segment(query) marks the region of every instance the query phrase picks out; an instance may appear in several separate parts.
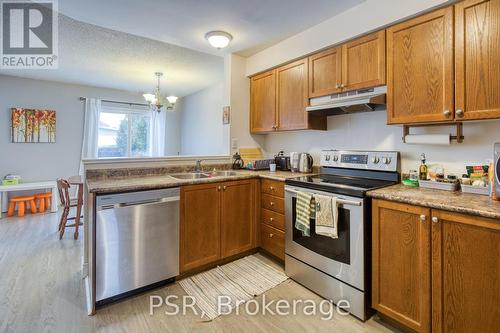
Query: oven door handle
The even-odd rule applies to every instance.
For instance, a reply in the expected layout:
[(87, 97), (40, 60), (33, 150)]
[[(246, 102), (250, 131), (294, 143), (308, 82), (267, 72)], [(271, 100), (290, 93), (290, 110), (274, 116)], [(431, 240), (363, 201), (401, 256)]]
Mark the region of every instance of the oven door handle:
[[(363, 204), (360, 202), (353, 201), (347, 200), (346, 200), (338, 198), (337, 201), (337, 203), (345, 205), (361, 206)], [(285, 189), (285, 191), (296, 194), (300, 193), (299, 192), (295, 190), (289, 189)]]

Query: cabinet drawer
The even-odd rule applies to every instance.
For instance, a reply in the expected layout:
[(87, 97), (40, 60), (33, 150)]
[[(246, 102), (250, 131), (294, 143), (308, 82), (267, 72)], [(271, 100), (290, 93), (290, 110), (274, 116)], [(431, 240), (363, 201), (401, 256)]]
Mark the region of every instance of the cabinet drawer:
[(283, 182), (264, 179), (264, 180), (261, 181), (261, 192), (267, 194), (268, 194), (279, 197), (284, 197), (284, 184)]
[(285, 253), (285, 233), (264, 223), (261, 226), (261, 247), (268, 252), (284, 261)]
[(277, 213), (273, 211), (265, 209), (261, 209), (261, 222), (269, 225), (282, 231), (285, 231), (285, 218), (283, 214)]
[(284, 214), (284, 199), (266, 194), (262, 194), (262, 201), (261, 203), (263, 208), (279, 213)]

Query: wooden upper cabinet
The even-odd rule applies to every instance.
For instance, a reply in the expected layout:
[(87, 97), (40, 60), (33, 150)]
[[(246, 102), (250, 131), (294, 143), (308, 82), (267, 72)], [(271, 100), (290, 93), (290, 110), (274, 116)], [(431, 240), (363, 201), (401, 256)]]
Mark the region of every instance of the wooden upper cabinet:
[(453, 44), (453, 7), (450, 6), (393, 26), (387, 29), (387, 110), (388, 124), (437, 122), (454, 120), (454, 80), (453, 69), (454, 65)]
[(432, 307), (433, 311), (432, 324), (434, 333), (469, 332), (497, 332), (500, 325), (499, 305), (500, 301), (500, 221), (448, 212), (433, 210), (432, 237)]
[(277, 85), (277, 99), (278, 121), (278, 130), (289, 130), (304, 129), (308, 128), (308, 115), (305, 109), (308, 104), (308, 88), (307, 79), (308, 67), (306, 59), (302, 59), (276, 69)]
[(262, 133), (274, 131), (277, 125), (276, 102), (276, 74), (275, 69), (267, 72), (251, 77), (250, 88), (250, 131), (253, 133)]
[(430, 229), (430, 209), (421, 207), (373, 199), (372, 246), (372, 306), (381, 313), (393, 319), (418, 332), (431, 332), (431, 315), (430, 298), (431, 272), (430, 267), (431, 261), (430, 252), (431, 246)]
[(224, 183), (223, 187), (221, 204), (222, 208), (221, 231), (221, 249), (222, 257), (228, 257), (254, 248), (256, 243), (255, 236), (256, 213), (255, 198), (255, 180), (246, 180), (240, 181)]
[(194, 185), (182, 187), (181, 192), (181, 225), (180, 232), (181, 236), (180, 243), (180, 271), (184, 272), (215, 261), (219, 260), (221, 256), (220, 247), (220, 218), (221, 214), (220, 205), (219, 184)]
[(466, 0), (455, 5), (455, 72), (456, 79), (455, 83), (456, 95), (456, 120), (468, 120), (494, 118), (500, 118), (500, 0), (483, 1), (479, 0)]
[(384, 85), (386, 82), (386, 55), (385, 51), (386, 47), (386, 33), (384, 30), (368, 35), (347, 43), (342, 46), (342, 77), (341, 86), (344, 91), (353, 90)]
[(337, 47), (312, 55), (308, 58), (309, 66), (309, 98), (332, 94), (341, 91), (342, 69), (341, 62), (342, 56), (341, 47)]

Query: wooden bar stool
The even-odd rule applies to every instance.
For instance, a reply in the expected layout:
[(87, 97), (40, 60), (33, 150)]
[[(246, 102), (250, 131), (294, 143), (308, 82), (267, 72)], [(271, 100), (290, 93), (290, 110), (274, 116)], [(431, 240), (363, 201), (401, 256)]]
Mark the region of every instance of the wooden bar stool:
[(38, 205), (38, 211), (42, 213), (44, 213), (47, 208), (48, 210), (51, 206), (52, 202), (52, 193), (50, 192), (46, 192), (48, 193), (44, 193), (36, 194), (35, 197), (36, 201)]
[[(61, 205), (63, 208), (59, 225), (59, 238), (62, 239), (66, 227), (75, 227), (74, 239), (78, 239), (78, 227), (83, 224), (80, 221), (81, 215), (80, 217), (83, 200), (83, 189), (79, 186), (78, 197), (76, 198), (70, 198), (69, 190), (70, 184), (67, 180), (63, 179), (58, 179), (57, 183)], [(71, 207), (76, 207), (77, 214), (73, 217), (68, 217)], [(68, 225), (67, 222), (69, 220), (75, 220), (75, 223)]]
[(9, 206), (7, 215), (8, 217), (12, 217), (16, 208), (16, 203), (18, 206), (18, 216), (22, 218), (25, 214), (25, 210), (27, 202), (28, 203), (30, 204), (31, 212), (32, 214), (36, 213), (36, 208), (35, 197), (33, 196), (16, 196), (18, 197), (14, 197), (10, 198), (9, 202)]

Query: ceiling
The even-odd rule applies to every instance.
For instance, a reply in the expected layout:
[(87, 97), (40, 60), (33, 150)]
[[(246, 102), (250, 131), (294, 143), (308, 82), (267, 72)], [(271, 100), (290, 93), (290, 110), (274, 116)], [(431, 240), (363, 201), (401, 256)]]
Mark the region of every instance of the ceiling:
[(221, 52), (209, 46), (204, 37), (205, 33), (212, 30), (223, 30), (232, 34), (234, 38), (229, 47), (222, 52), (237, 53), (243, 56), (249, 56), (279, 41), (291, 36), (334, 16), (364, 1), (363, 0), (189, 0), (65, 0), (59, 2), (59, 12), (81, 21), (104, 27), (214, 54), (221, 54)]
[[(136, 92), (151, 92), (155, 85), (154, 71), (163, 71), (162, 92), (182, 97), (221, 82), (224, 76), (224, 55), (230, 53), (248, 56), (336, 15), (366, 0), (313, 0), (306, 3), (301, 0), (107, 0), (59, 0), (59, 68), (54, 70), (14, 70), (0, 69), (0, 74), (118, 89)], [(224, 30), (235, 36), (228, 48), (221, 50), (213, 49), (204, 38), (204, 34), (212, 30)]]
[(208, 54), (161, 42), (84, 23), (59, 15), (59, 69), (39, 70), (34, 69), (24, 70), (0, 69), (0, 74), (53, 81), (79, 84), (137, 92), (152, 92), (156, 84), (154, 72), (159, 71), (164, 73), (161, 83), (162, 92), (182, 97), (222, 81), (224, 76), (224, 61), (222, 57)]

